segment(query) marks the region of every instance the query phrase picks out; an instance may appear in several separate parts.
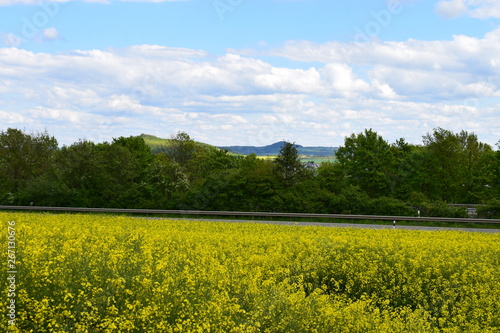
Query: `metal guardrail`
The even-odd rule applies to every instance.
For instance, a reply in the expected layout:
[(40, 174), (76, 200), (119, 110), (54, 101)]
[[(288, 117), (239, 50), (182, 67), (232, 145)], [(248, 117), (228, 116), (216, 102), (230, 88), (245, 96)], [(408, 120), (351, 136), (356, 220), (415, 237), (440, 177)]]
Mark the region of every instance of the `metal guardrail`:
[(53, 207), (31, 206), (4, 206), (0, 205), (0, 210), (44, 211), (79, 212), (117, 213), (140, 214), (185, 215), (237, 216), (260, 217), (316, 218), (339, 219), (353, 220), (408, 221), (433, 222), (471, 223), (476, 223), (495, 224), (500, 223), (500, 219), (455, 218), (433, 217), (392, 216), (366, 215), (336, 214), (291, 213), (269, 212), (251, 212), (229, 211), (208, 211), (186, 210), (170, 210), (148, 209), (132, 209), (110, 208), (90, 208), (68, 207)]

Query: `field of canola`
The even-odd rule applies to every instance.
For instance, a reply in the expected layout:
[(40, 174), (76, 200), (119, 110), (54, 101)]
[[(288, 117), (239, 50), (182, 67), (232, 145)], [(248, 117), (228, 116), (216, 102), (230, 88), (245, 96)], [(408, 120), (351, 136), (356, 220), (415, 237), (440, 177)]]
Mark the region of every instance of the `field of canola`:
[[(4, 228), (0, 240), (7, 249), (7, 221), (15, 221), (17, 261), (16, 292), (16, 325), (8, 325), (8, 318), (3, 315), (0, 331), (31, 332), (348, 332), (500, 332), (500, 235), (451, 231), (431, 232), (310, 227), (214, 222), (155, 220), (99, 215), (59, 215), (20, 213), (0, 213)], [(8, 299), (3, 292), (0, 303), (7, 314)]]

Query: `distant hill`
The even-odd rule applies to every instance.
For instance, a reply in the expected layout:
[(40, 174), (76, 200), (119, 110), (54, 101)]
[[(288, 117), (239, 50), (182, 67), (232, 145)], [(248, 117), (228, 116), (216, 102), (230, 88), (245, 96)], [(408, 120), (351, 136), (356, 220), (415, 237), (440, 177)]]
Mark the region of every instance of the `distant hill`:
[[(230, 153), (240, 155), (249, 155), (254, 153), (258, 156), (275, 156), (279, 154), (281, 148), (286, 141), (277, 142), (270, 145), (260, 147), (252, 146), (225, 146), (217, 147), (201, 142), (194, 141), (195, 143), (201, 146), (210, 147), (217, 149), (228, 150)], [(299, 155), (306, 156), (330, 156), (334, 155), (337, 149), (336, 147), (324, 147), (320, 146), (316, 147), (306, 147), (296, 144)], [(171, 139), (166, 139), (147, 134), (141, 134), (140, 136), (151, 149), (153, 153), (158, 153), (165, 147), (170, 145)]]
[[(171, 139), (166, 139), (147, 134), (141, 134), (140, 137), (142, 137), (147, 145), (150, 147), (153, 153), (157, 153), (161, 151), (164, 147), (168, 147), (171, 143)], [(198, 145), (207, 147), (208, 146), (218, 149), (217, 147), (201, 142), (194, 141)]]
[[(237, 154), (248, 155), (254, 153), (258, 156), (277, 155), (279, 154), (281, 148), (286, 141), (281, 141), (269, 145), (260, 147), (252, 146), (222, 146), (218, 148), (222, 149), (226, 149), (230, 152)], [(336, 147), (325, 147), (321, 146), (311, 147), (305, 147), (301, 145), (296, 145), (299, 155), (316, 156), (330, 156), (334, 155), (337, 149)]]

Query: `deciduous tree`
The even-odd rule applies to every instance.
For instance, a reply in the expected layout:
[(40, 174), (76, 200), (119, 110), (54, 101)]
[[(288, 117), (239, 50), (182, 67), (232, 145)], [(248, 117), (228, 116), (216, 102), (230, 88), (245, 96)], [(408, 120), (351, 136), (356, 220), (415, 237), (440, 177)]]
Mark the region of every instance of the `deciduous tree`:
[(9, 128), (5, 131), (0, 132), (0, 191), (4, 193), (0, 197), (5, 196), (5, 192), (15, 193), (25, 188), (28, 183), (33, 181), (48, 171), (51, 166), (54, 154), (58, 149), (58, 145), (57, 140), (46, 132), (28, 134), (16, 129)]
[(371, 129), (365, 129), (364, 133), (354, 134), (345, 138), (344, 145), (339, 148), (336, 154), (337, 159), (349, 179), (350, 184), (358, 186), (372, 197), (384, 196), (390, 193), (391, 186), (390, 181), (390, 175), (394, 170), (394, 159), (388, 142)]

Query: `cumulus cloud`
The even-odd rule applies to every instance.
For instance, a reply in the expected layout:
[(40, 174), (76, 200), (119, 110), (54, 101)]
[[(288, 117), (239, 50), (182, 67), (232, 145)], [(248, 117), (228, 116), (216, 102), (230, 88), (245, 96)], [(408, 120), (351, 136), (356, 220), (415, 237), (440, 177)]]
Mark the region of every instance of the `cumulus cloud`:
[(306, 62), (306, 66), (295, 68), (291, 66), (277, 66), (258, 58), (232, 52), (219, 56), (210, 55), (204, 51), (151, 45), (139, 45), (126, 48), (102, 50), (75, 50), (71, 52), (54, 54), (36, 53), (14, 47), (0, 49), (0, 117), (7, 120), (8, 126), (29, 123), (38, 129), (46, 129), (70, 143), (82, 138), (100, 141), (123, 135), (153, 134), (166, 137), (180, 130), (186, 130), (195, 139), (221, 145), (240, 144), (265, 145), (285, 138), (306, 145), (339, 145), (345, 135), (371, 127), (392, 141), (402, 136), (413, 142), (420, 142), (421, 136), (439, 126), (458, 131), (464, 129), (475, 132), (491, 144), (498, 140), (500, 117), (500, 57), (500, 28), (480, 38), (457, 36), (450, 41), (371, 42), (365, 45), (338, 42), (332, 43), (290, 42), (271, 54)]
[[(337, 78), (344, 84), (343, 91), (348, 91), (347, 86), (355, 87), (356, 91), (370, 94), (378, 90), (379, 96), (404, 97), (420, 99), (435, 98), (457, 99), (462, 98), (492, 97), (497, 96), (500, 83), (500, 28), (487, 34), (482, 38), (476, 38), (460, 35), (455, 36), (451, 41), (426, 41), (410, 40), (402, 42), (385, 42), (377, 41), (366, 43), (352, 43), (332, 42), (321, 44), (305, 41), (289, 42), (281, 48), (271, 51), (271, 55), (285, 57), (296, 61), (309, 62), (320, 62), (325, 64), (324, 70), (337, 67)], [(339, 70), (343, 68), (367, 68), (356, 80), (350, 77), (349, 69)]]
[(446, 18), (451, 19), (463, 16), (468, 16), (481, 19), (492, 18), (500, 18), (500, 3), (496, 0), (445, 0), (439, 2), (436, 6), (436, 12)]
[(321, 44), (307, 41), (292, 41), (277, 49), (270, 51), (271, 55), (289, 58), (296, 61), (330, 63), (336, 62), (365, 65), (391, 64), (398, 67), (427, 70), (445, 69), (454, 70), (464, 70), (471, 65), (477, 66), (490, 66), (497, 61), (500, 48), (500, 28), (487, 34), (481, 39), (456, 34), (451, 41), (423, 41), (410, 39), (402, 42), (389, 42), (375, 41), (367, 43), (339, 42), (329, 42)]
[(51, 41), (56, 40), (60, 38), (59, 33), (57, 29), (53, 27), (51, 27), (43, 30), (43, 36), (44, 40)]
[(346, 64), (336, 63), (331, 63), (322, 68), (322, 73), (326, 84), (335, 91), (339, 92), (340, 95), (349, 96), (353, 93), (360, 92), (366, 92), (370, 91), (370, 87), (368, 83), (360, 79), (356, 78), (351, 67)]

